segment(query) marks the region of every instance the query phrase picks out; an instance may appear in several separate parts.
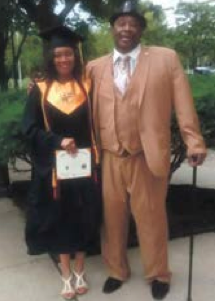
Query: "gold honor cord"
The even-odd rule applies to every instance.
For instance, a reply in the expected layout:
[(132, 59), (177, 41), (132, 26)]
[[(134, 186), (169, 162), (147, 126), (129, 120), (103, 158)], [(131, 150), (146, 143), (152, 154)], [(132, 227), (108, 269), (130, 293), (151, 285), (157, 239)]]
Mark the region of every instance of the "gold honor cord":
[[(44, 120), (45, 127), (47, 131), (50, 131), (50, 125), (49, 125), (47, 116), (45, 110), (45, 98), (46, 100), (51, 86), (51, 84), (46, 84), (45, 92), (42, 95), (41, 104)], [(59, 194), (59, 190), (56, 172), (56, 167), (52, 168), (52, 181), (53, 195), (53, 199), (56, 200), (58, 199)]]
[(84, 65), (83, 53), (82, 44), (80, 41), (78, 44), (78, 48), (81, 62), (82, 66)]

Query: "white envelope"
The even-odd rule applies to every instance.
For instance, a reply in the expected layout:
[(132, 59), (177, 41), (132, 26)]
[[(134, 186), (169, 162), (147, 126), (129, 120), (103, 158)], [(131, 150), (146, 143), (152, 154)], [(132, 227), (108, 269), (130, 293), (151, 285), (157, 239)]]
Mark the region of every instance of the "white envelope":
[(79, 149), (78, 151), (75, 155), (67, 153), (66, 151), (62, 150), (60, 150), (56, 151), (56, 167), (57, 179), (61, 180), (68, 179), (73, 179), (83, 177), (90, 177), (91, 175), (91, 150), (87, 148), (83, 148), (85, 149)]

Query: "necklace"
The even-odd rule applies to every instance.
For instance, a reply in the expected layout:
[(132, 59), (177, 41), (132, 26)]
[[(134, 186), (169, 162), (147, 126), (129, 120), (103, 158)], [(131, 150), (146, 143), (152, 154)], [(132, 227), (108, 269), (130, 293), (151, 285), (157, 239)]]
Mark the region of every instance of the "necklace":
[(74, 99), (75, 93), (75, 89), (74, 82), (72, 81), (69, 82), (71, 83), (62, 84), (58, 84), (56, 87), (56, 93), (58, 96), (59, 100), (65, 103), (69, 103), (73, 101)]
[(71, 92), (60, 92), (59, 95), (62, 102), (72, 102), (74, 97), (74, 92), (70, 91)]

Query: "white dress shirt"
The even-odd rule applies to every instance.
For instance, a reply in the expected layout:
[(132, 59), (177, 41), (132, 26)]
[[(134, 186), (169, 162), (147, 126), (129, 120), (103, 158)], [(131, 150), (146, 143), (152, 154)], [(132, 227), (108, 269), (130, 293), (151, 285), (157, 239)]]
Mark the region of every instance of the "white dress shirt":
[(119, 63), (120, 59), (124, 59), (124, 58), (129, 56), (130, 58), (130, 75), (131, 77), (135, 69), (138, 59), (141, 50), (141, 46), (139, 43), (138, 46), (131, 51), (125, 54), (124, 53), (120, 53), (118, 50), (114, 49), (113, 56), (113, 63), (114, 81), (115, 85), (116, 85), (123, 95), (125, 92), (128, 80), (128, 77), (126, 72), (121, 68)]

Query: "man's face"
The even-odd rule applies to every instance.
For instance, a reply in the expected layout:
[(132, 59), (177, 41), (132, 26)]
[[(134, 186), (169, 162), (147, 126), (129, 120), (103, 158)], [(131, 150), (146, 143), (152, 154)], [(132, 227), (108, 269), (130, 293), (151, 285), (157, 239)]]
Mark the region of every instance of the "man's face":
[(135, 17), (127, 15), (124, 15), (117, 18), (112, 27), (112, 32), (115, 45), (115, 46), (121, 53), (125, 53), (129, 52), (135, 48), (140, 42), (141, 37), (142, 33), (142, 29), (139, 21)]

